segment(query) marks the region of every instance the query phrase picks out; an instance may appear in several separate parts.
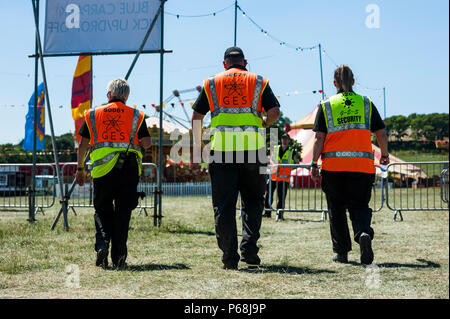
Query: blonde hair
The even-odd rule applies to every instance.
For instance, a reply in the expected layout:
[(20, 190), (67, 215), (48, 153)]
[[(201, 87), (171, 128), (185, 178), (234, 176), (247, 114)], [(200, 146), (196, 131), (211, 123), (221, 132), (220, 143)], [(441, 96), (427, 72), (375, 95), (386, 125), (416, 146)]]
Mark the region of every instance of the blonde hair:
[(122, 78), (118, 78), (110, 81), (107, 86), (107, 92), (110, 92), (112, 96), (113, 96), (119, 99), (125, 100), (129, 97), (130, 89), (129, 85), (126, 80)]
[(336, 82), (336, 86), (338, 90), (338, 91), (351, 92), (354, 81), (354, 76), (352, 71), (348, 65), (341, 65), (335, 70), (334, 75), (334, 79)]

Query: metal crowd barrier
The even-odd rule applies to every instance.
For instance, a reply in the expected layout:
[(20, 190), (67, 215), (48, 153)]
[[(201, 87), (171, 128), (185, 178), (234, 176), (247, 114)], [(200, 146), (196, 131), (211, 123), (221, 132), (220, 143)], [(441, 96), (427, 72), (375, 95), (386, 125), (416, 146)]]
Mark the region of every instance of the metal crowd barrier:
[(447, 168), (441, 171), (441, 200), (448, 204), (446, 205), (449, 206), (449, 169)]
[(210, 182), (198, 182), (194, 183), (162, 183), (163, 196), (211, 196), (212, 193), (211, 184)]
[[(288, 212), (316, 212), (322, 214), (321, 221), (326, 220), (328, 209), (326, 197), (321, 188), (321, 176), (315, 184), (310, 175), (310, 170), (311, 166), (308, 164), (276, 164), (274, 165), (268, 165), (268, 170), (265, 199), (271, 207), (264, 209), (267, 211), (276, 211), (276, 220), (279, 220), (281, 213)], [(372, 192), (371, 200), (369, 206), (373, 209), (373, 213), (382, 210), (384, 199), (384, 181), (380, 176), (376, 175), (376, 177)], [(271, 181), (271, 176), (282, 177), (282, 168), (287, 168), (291, 169), (291, 173), (289, 177), (289, 183), (276, 183)], [(281, 186), (284, 193), (287, 187), (287, 192), (284, 204), (279, 202), (277, 185)], [(275, 186), (277, 190), (271, 190)]]
[[(154, 209), (154, 218), (156, 215), (156, 205), (157, 197), (155, 193), (157, 186), (157, 165), (153, 163), (143, 163), (142, 166), (140, 179), (137, 190), (141, 194), (137, 208), (139, 209), (138, 215), (141, 215), (142, 211), (148, 216), (147, 209)], [(71, 195), (69, 203), (69, 207), (76, 215), (74, 208), (79, 207), (94, 207), (93, 203), (94, 187), (89, 173), (87, 175), (84, 186), (75, 185), (74, 189)], [(77, 162), (72, 162), (70, 163), (65, 163), (62, 167), (62, 173), (63, 179), (66, 189), (73, 182), (77, 168)]]
[(403, 221), (402, 211), (435, 211), (448, 209), (448, 175), (449, 161), (431, 161), (429, 162), (416, 162), (392, 163), (387, 166), (388, 176), (388, 180), (387, 184), (391, 186), (386, 193), (386, 204), (388, 208), (394, 211), (394, 221), (399, 216)]
[[(31, 191), (32, 171), (33, 164), (19, 163), (17, 164), (0, 164), (0, 208), (19, 208), (21, 209), (30, 207), (30, 200), (29, 196)], [(58, 183), (55, 172), (55, 167), (50, 164), (36, 164), (35, 213), (40, 210), (44, 215), (43, 209), (51, 207), (55, 203), (56, 187)]]

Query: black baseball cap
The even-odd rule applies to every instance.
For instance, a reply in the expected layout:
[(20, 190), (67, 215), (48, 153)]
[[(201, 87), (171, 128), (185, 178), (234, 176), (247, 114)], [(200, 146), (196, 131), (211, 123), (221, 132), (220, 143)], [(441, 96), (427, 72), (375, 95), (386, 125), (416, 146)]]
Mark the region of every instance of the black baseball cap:
[(231, 56), (236, 57), (240, 57), (244, 58), (244, 54), (241, 48), (237, 47), (231, 47), (227, 49), (224, 54), (224, 59)]
[(290, 138), (290, 135), (288, 133), (284, 133), (280, 136), (283, 138), (283, 137), (287, 137)]

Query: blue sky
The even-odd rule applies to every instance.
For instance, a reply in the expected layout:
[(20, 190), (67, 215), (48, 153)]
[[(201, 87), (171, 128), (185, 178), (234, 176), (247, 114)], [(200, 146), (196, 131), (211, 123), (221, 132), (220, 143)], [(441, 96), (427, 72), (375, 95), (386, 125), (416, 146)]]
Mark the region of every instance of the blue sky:
[[(335, 94), (332, 78), (336, 64), (349, 64), (353, 70), (358, 84), (355, 89), (358, 93), (371, 96), (383, 117), (382, 87), (386, 86), (387, 116), (416, 113), (448, 112), (449, 102), (449, 31), (448, 0), (420, 1), (355, 0), (337, 1), (331, 0), (299, 1), (239, 0), (239, 4), (246, 14), (272, 35), (295, 46), (310, 47), (320, 43), (326, 52), (323, 57), (324, 88), (327, 95)], [(320, 95), (311, 92), (320, 88), (319, 52), (315, 50), (299, 52), (270, 39), (239, 12), (237, 28), (237, 43), (244, 51), (251, 71), (268, 77), (274, 93), (280, 96), (281, 110), (294, 122), (306, 115), (320, 101)], [(189, 89), (201, 84), (203, 79), (222, 71), (223, 51), (233, 44), (234, 28), (234, 9), (230, 8), (216, 15), (199, 18), (185, 18), (165, 14), (165, 48), (174, 52), (165, 56), (164, 98), (170, 96), (173, 90)], [(34, 26), (31, 1), (23, 0), (12, 1), (0, 0), (0, 39), (2, 46), (0, 53), (0, 109), (3, 115), (0, 119), (0, 143), (18, 143), (24, 136), (25, 116), (27, 112), (27, 104), (34, 87), (34, 60), (27, 57), (34, 52)], [(54, 57), (45, 60), (55, 134), (59, 135), (74, 130), (70, 109), (72, 78), (78, 57)], [(146, 113), (151, 116), (156, 112), (148, 105), (159, 103), (159, 55), (142, 55), (129, 80), (131, 91), (128, 105), (147, 105)], [(113, 78), (124, 77), (133, 59), (132, 55), (94, 56), (94, 105), (104, 103), (106, 98), (106, 84)], [(168, 0), (165, 8), (167, 12), (183, 15), (193, 15), (210, 13), (232, 5), (235, 1), (201, 0)], [(379, 7), (380, 28), (366, 28), (366, 6), (375, 4)], [(174, 109), (169, 105), (167, 111), (181, 118), (186, 118), (182, 109), (177, 102)], [(45, 1), (41, 0), (41, 34), (42, 38)], [(187, 93), (181, 97), (187, 99), (195, 98), (196, 93)], [(46, 133), (50, 132), (47, 120)]]

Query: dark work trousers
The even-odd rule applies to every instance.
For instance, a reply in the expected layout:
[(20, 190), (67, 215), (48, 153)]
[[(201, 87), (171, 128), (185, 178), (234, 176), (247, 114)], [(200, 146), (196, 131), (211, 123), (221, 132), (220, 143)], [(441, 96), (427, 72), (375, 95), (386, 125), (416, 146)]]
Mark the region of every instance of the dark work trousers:
[(242, 228), (242, 240), (240, 246), (241, 253), (244, 257), (259, 253), (258, 252), (257, 242), (260, 236), (260, 230), (264, 205), (265, 175), (260, 173), (261, 164), (250, 164), (246, 163), (238, 164), (233, 164), (211, 163), (209, 167), (212, 189), (212, 199), (214, 211), (216, 236), (219, 248), (223, 251), (222, 262), (229, 264), (237, 264), (239, 260), (236, 218), (236, 205), (239, 191), (241, 196)]
[(347, 172), (338, 172), (322, 171), (322, 188), (326, 195), (330, 222), (330, 226), (333, 249), (334, 253), (344, 254), (350, 251), (352, 247), (347, 220), (346, 209), (348, 209), (353, 228), (354, 240), (359, 243), (359, 238), (362, 232), (368, 233), (373, 240), (374, 232), (371, 226), (372, 210), (369, 205), (375, 175), (371, 174)]
[[(276, 188), (277, 190), (277, 194), (278, 200), (276, 209), (284, 209), (285, 207), (285, 201), (288, 189), (289, 189), (290, 182), (281, 181), (277, 181), (269, 180), (267, 184), (265, 199), (265, 208), (270, 209), (274, 200), (274, 192)], [(269, 188), (270, 190), (270, 199), (271, 201), (269, 203)]]
[(126, 161), (121, 171), (115, 168), (107, 174), (101, 177), (93, 179), (94, 187), (94, 203), (95, 213), (94, 217), (96, 229), (96, 237), (95, 250), (104, 249), (108, 249), (111, 241), (111, 257), (113, 264), (117, 264), (120, 257), (127, 255), (127, 242), (130, 218), (132, 210), (137, 207), (138, 202), (137, 191), (137, 185), (139, 181), (138, 170), (136, 159)]

